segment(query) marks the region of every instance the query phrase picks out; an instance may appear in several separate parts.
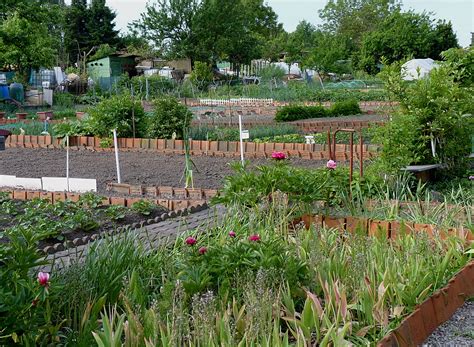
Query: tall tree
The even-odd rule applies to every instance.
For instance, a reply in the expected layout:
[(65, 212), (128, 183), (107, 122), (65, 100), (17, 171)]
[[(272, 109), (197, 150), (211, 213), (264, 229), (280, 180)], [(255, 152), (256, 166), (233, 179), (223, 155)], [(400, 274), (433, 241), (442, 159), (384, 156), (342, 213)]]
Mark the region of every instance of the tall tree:
[(89, 8), (87, 20), (87, 27), (89, 34), (89, 46), (98, 46), (102, 44), (108, 44), (111, 46), (118, 44), (118, 31), (115, 30), (115, 22), (116, 15), (106, 4), (106, 0), (92, 0)]
[(54, 41), (48, 31), (48, 28), (44, 24), (30, 21), (22, 17), (19, 13), (15, 13), (8, 16), (0, 25), (0, 66), (8, 66), (16, 70), (20, 80), (26, 83), (30, 69), (37, 69), (41, 67), (50, 67), (54, 65), (56, 50), (53, 46)]
[(72, 0), (70, 7), (67, 10), (65, 16), (65, 46), (69, 56), (69, 60), (72, 62), (79, 62), (82, 52), (89, 49), (89, 33), (87, 23), (88, 12), (87, 5), (87, 0)]
[(261, 47), (266, 39), (282, 30), (282, 26), (277, 21), (277, 16), (270, 7), (264, 4), (262, 0), (158, 0), (153, 4), (147, 5), (146, 10), (142, 15), (140, 21), (132, 23), (131, 27), (141, 31), (144, 37), (153, 41), (167, 57), (189, 57), (193, 61), (199, 60), (214, 63), (221, 59), (227, 59), (237, 64), (247, 62), (254, 58), (261, 56)]
[(361, 50), (359, 54), (358, 67), (372, 73), (379, 72), (377, 67), (383, 57), (388, 64), (409, 57), (439, 59), (441, 52), (452, 47), (457, 47), (457, 41), (450, 25), (442, 23), (435, 26), (427, 13), (418, 14), (411, 11), (406, 13), (397, 12), (389, 16), (379, 25), (377, 29), (366, 35), (363, 40)]

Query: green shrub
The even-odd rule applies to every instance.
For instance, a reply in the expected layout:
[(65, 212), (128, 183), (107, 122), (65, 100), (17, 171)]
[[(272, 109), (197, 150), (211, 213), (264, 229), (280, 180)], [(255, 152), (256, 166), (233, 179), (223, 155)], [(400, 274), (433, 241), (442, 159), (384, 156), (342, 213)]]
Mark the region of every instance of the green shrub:
[(293, 105), (289, 105), (281, 108), (277, 111), (275, 118), (276, 122), (283, 122), (294, 121), (302, 119), (306, 119), (328, 117), (328, 110), (321, 106), (307, 106)]
[(146, 133), (147, 122), (145, 118), (145, 113), (140, 101), (132, 98), (128, 93), (121, 95), (116, 95), (102, 101), (88, 110), (89, 116), (87, 123), (93, 135), (101, 137), (110, 137), (112, 129), (117, 129), (117, 136), (122, 137), (133, 137), (135, 129), (135, 137), (144, 137)]
[(331, 116), (335, 117), (342, 116), (357, 115), (362, 113), (361, 109), (360, 109), (358, 101), (354, 99), (350, 99), (348, 100), (335, 102), (330, 109), (329, 112)]
[(154, 109), (149, 121), (147, 135), (151, 138), (172, 138), (174, 133), (175, 138), (183, 138), (183, 130), (189, 126), (193, 116), (186, 106), (182, 104), (174, 97), (163, 97), (165, 98), (158, 99), (153, 102)]
[(193, 70), (190, 77), (191, 82), (199, 88), (199, 89), (206, 90), (208, 86), (213, 80), (213, 73), (210, 64), (198, 61), (195, 62)]
[(54, 93), (53, 97), (53, 101), (54, 105), (60, 106), (63, 107), (72, 108), (74, 105), (74, 97), (72, 94), (65, 92), (61, 92), (63, 93)]

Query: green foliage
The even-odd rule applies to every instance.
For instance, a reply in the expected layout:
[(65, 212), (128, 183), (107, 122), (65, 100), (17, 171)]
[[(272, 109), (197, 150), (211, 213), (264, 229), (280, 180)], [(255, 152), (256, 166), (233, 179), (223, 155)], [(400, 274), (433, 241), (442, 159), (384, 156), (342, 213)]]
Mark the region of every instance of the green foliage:
[(0, 66), (15, 66), (17, 70), (17, 76), (22, 83), (26, 83), (28, 75), (30, 69), (38, 69), (41, 67), (53, 67), (55, 50), (53, 47), (53, 40), (48, 31), (47, 27), (39, 22), (29, 20), (17, 12), (11, 14), (4, 20), (0, 23)]
[(147, 5), (145, 13), (141, 15), (141, 20), (132, 23), (131, 27), (142, 34), (145, 38), (159, 44), (159, 49), (167, 56), (173, 58), (189, 57), (192, 61), (215, 62), (224, 59), (237, 64), (248, 63), (253, 59), (260, 57), (260, 48), (267, 39), (281, 32), (283, 27), (277, 22), (277, 16), (271, 7), (258, 0), (243, 0), (235, 1), (227, 0), (218, 2), (212, 1), (204, 1), (184, 0), (178, 1), (160, 0), (156, 3)]
[(378, 139), (383, 146), (380, 161), (386, 169), (395, 171), (408, 164), (419, 164), (440, 163), (448, 173), (464, 174), (468, 163), (467, 158), (471, 151), (471, 137), (474, 130), (474, 119), (466, 114), (473, 114), (473, 94), (470, 88), (463, 87), (456, 79), (456, 73), (452, 71), (452, 66), (445, 64), (436, 69), (432, 70), (428, 78), (418, 80), (411, 84), (402, 81), (398, 65), (390, 67), (383, 76), (387, 82), (387, 88), (400, 103), (401, 107), (398, 114), (394, 115), (390, 124), (380, 129)]
[(213, 74), (211, 66), (209, 64), (202, 62), (198, 61), (194, 63), (194, 67), (190, 77), (190, 80), (199, 88), (203, 90), (207, 89), (209, 84), (213, 81)]
[(52, 126), (53, 131), (52, 135), (58, 138), (63, 138), (67, 136), (84, 136), (90, 134), (90, 130), (89, 130), (87, 122), (83, 121), (73, 120), (74, 121), (63, 122), (57, 123)]
[(105, 57), (107, 57), (112, 54), (116, 52), (116, 49), (108, 44), (101, 44), (98, 48), (95, 53), (88, 58), (89, 61), (92, 61), (104, 58)]
[(274, 65), (269, 65), (259, 71), (259, 73), (261, 77), (264, 82), (273, 81), (281, 81), (286, 73), (286, 72), (282, 67)]
[(65, 92), (63, 93), (54, 93), (53, 98), (53, 104), (62, 107), (70, 108), (74, 107), (74, 96), (69, 93)]
[(329, 114), (333, 117), (342, 116), (357, 115), (362, 113), (361, 109), (360, 109), (358, 101), (354, 99), (350, 99), (348, 100), (340, 101), (333, 104), (329, 111)]
[(151, 202), (148, 200), (142, 200), (135, 202), (132, 206), (132, 210), (144, 216), (149, 216), (155, 207), (155, 205)]
[(275, 116), (275, 120), (278, 122), (285, 122), (298, 120), (303, 119), (319, 118), (331, 116), (328, 110), (322, 106), (306, 106), (292, 105), (288, 105), (278, 109)]
[(147, 125), (147, 120), (145, 117), (144, 109), (139, 100), (133, 98), (128, 94), (112, 96), (100, 102), (94, 107), (88, 110), (89, 116), (87, 120), (87, 125), (91, 133), (96, 136), (109, 138), (113, 129), (117, 129), (117, 137), (146, 137)]
[(337, 101), (328, 109), (322, 106), (310, 106), (290, 105), (279, 108), (275, 116), (275, 120), (278, 122), (286, 122), (304, 119), (345, 116), (353, 115), (357, 115), (362, 113), (357, 100), (353, 99), (348, 99), (350, 100)]
[[(408, 12), (404, 13), (396, 12), (385, 18), (376, 29), (364, 37), (359, 57), (359, 67), (371, 73), (378, 72), (377, 64), (381, 62), (382, 56), (389, 64), (411, 56), (416, 57), (428, 57), (438, 60), (441, 52), (449, 48), (458, 46), (456, 38), (451, 25), (441, 22), (434, 25), (428, 14), (417, 14), (413, 12)], [(445, 35), (440, 33), (448, 33)]]
[(153, 113), (149, 118), (149, 122), (147, 132), (148, 137), (153, 138), (171, 138), (175, 135), (175, 138), (182, 139), (184, 129), (188, 127), (192, 119), (192, 114), (185, 105), (181, 104), (176, 98), (170, 97), (164, 97), (164, 98), (153, 100)]

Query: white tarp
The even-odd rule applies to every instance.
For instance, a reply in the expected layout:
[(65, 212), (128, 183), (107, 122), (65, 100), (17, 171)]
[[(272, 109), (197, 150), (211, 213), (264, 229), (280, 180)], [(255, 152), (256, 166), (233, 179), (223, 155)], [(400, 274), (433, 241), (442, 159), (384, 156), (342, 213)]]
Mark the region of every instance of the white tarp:
[(402, 76), (404, 80), (408, 81), (415, 80), (426, 77), (430, 72), (434, 68), (438, 66), (431, 57), (426, 59), (413, 59), (408, 61), (402, 65)]

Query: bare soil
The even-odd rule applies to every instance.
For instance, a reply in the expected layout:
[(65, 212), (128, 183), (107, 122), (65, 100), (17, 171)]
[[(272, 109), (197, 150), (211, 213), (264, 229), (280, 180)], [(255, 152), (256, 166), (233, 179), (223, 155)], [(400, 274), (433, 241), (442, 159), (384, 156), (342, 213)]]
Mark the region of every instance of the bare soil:
[[(122, 183), (163, 186), (184, 187), (183, 173), (185, 164), (183, 155), (166, 155), (149, 152), (120, 152), (120, 163)], [(66, 151), (61, 149), (40, 149), (8, 148), (4, 151), (0, 151), (0, 175), (15, 175), (19, 177), (39, 178), (44, 177), (66, 177)], [(98, 193), (106, 194), (106, 183), (111, 182), (117, 182), (114, 152), (95, 152), (87, 150), (70, 150), (70, 177), (97, 179)], [(239, 158), (229, 158), (207, 157), (191, 157), (196, 167), (193, 171), (195, 188), (219, 188), (223, 186), (224, 178), (233, 173), (229, 163), (234, 162)], [(310, 168), (325, 165), (325, 162), (292, 158), (289, 161), (291, 165)], [(269, 163), (271, 159), (251, 159), (251, 166)]]

